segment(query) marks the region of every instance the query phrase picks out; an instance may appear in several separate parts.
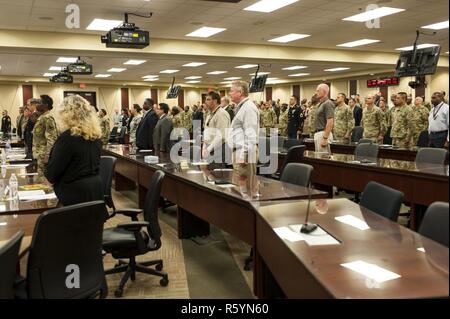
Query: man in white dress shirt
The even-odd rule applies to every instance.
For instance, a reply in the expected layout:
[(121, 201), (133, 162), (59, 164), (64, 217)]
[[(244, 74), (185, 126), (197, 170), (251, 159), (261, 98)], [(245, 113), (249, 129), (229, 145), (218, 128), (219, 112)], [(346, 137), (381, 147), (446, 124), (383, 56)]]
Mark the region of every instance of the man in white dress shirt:
[(256, 174), (256, 166), (258, 158), (258, 141), (260, 122), (260, 116), (259, 111), (255, 104), (249, 98), (249, 87), (247, 82), (243, 81), (234, 81), (231, 86), (230, 95), (232, 102), (237, 103), (236, 114), (231, 124), (231, 128), (228, 135), (228, 145), (233, 151), (232, 158), (234, 170), (240, 175), (249, 177)]
[(448, 148), (449, 138), (449, 105), (444, 102), (444, 95), (440, 92), (435, 92), (432, 96), (431, 100), (432, 106), (429, 116), (429, 125), (428, 129), (429, 135), (429, 147), (440, 148)]

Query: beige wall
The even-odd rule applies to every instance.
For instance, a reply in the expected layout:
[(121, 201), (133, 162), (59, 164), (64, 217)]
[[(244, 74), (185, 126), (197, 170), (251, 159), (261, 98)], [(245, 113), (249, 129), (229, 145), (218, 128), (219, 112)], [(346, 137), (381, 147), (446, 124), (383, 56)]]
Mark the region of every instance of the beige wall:
[(15, 122), (16, 118), (19, 113), (18, 109), (23, 103), (22, 88), (21, 84), (0, 84), (0, 111), (6, 110), (10, 116), (14, 126), (15, 126)]
[(292, 94), (292, 87), (289, 83), (289, 85), (284, 85), (272, 86), (272, 99), (276, 102), (279, 98), (281, 103), (288, 103), (289, 100)]

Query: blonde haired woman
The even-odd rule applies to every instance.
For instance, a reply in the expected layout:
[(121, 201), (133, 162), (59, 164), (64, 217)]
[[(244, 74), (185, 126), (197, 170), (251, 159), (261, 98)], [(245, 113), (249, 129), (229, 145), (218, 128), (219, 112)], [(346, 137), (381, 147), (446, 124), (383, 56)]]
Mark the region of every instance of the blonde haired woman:
[(60, 202), (65, 206), (96, 200), (102, 200), (103, 196), (101, 180), (99, 173), (101, 150), (102, 146), (101, 135), (101, 130), (98, 119), (94, 109), (87, 100), (78, 95), (74, 95), (65, 98), (62, 103), (55, 111), (55, 119), (59, 126), (61, 134), (56, 141), (50, 154), (49, 161), (45, 173), (46, 177), (50, 183), (54, 184), (54, 190)]

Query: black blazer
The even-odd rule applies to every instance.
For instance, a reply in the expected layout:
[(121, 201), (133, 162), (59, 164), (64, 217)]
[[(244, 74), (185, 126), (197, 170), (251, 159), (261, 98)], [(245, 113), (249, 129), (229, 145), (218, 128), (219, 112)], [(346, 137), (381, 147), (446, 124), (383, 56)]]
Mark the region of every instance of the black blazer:
[(302, 128), (303, 122), (303, 114), (301, 109), (300, 106), (296, 105), (295, 107), (291, 108), (288, 109), (288, 121), (287, 130), (288, 134), (296, 134), (298, 130)]
[(158, 121), (158, 122), (154, 130), (153, 141), (155, 152), (161, 151), (162, 152), (169, 152), (171, 147), (170, 134), (173, 128), (173, 123), (171, 119), (167, 115)]
[(158, 121), (158, 117), (153, 110), (149, 110), (144, 116), (139, 125), (136, 131), (136, 144), (139, 149), (144, 149), (146, 150), (154, 148), (153, 141), (153, 135), (155, 127)]
[(362, 117), (362, 110), (359, 106), (355, 106), (353, 110), (353, 114), (355, 121), (355, 126), (360, 126), (361, 121)]

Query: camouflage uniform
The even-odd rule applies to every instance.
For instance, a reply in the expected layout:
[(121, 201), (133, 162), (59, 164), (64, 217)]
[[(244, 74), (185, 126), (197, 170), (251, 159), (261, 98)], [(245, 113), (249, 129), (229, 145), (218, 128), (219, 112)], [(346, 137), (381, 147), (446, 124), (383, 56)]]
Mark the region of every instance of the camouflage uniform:
[(409, 115), (412, 109), (406, 105), (401, 106), (397, 106), (391, 109), (391, 117), (392, 121), (391, 136), (393, 145), (399, 147), (404, 148), (410, 146), (407, 145), (411, 138), (410, 129), (409, 119)]
[(275, 111), (271, 108), (265, 108), (267, 109), (260, 110), (260, 122), (262, 126), (262, 128), (266, 128), (266, 135), (269, 136), (270, 134), (270, 129), (275, 127), (277, 119)]
[(56, 123), (50, 111), (45, 111), (37, 120), (33, 130), (33, 145), (32, 149), (33, 151), (33, 156), (37, 161), (37, 172), (39, 176), (44, 176), (44, 171), (52, 148), (58, 136), (58, 132)]
[(181, 137), (182, 135), (183, 123), (182, 114), (181, 112), (172, 117), (171, 115), (171, 121), (172, 119), (174, 133), (177, 137)]
[(391, 113), (388, 107), (386, 106), (384, 110), (380, 108), (381, 113), (383, 114), (383, 118), (385, 125), (386, 129), (392, 126), (391, 115)]
[(287, 129), (288, 113), (288, 109), (284, 110), (286, 111), (280, 113), (279, 120), (278, 129), (279, 127), (279, 135), (285, 137), (287, 137)]
[(318, 108), (319, 104), (314, 104), (316, 105), (311, 105), (311, 107), (308, 114), (310, 134), (313, 136), (315, 132), (315, 121), (316, 115)]
[(181, 114), (182, 120), (182, 127), (186, 129), (191, 133), (192, 131), (192, 119), (193, 113), (190, 109), (189, 111), (185, 112), (187, 111), (182, 112), (182, 116)]
[(132, 145), (135, 146), (136, 146), (136, 132), (141, 120), (142, 120), (142, 114), (138, 114), (134, 116), (130, 124), (129, 140)]
[(427, 111), (431, 111), (432, 106), (430, 102), (424, 102), (423, 105), (429, 110)]
[(102, 136), (101, 138), (103, 145), (104, 145), (108, 144), (110, 135), (110, 120), (107, 116), (103, 116), (105, 117), (100, 118), (100, 123)]
[(410, 116), (409, 121), (410, 119), (411, 141), (411, 146), (416, 146), (417, 144), (420, 133), (428, 129), (428, 122), (429, 112), (427, 108), (423, 106), (418, 107), (414, 106), (411, 111), (409, 115)]
[(384, 135), (386, 131), (385, 117), (382, 112), (380, 108), (373, 106), (370, 110), (367, 106), (363, 113), (360, 126), (364, 128), (363, 137), (364, 138), (372, 139), (375, 142), (377, 142), (380, 135)]
[[(354, 122), (353, 113), (347, 105), (345, 104), (340, 106), (336, 106), (335, 110), (335, 114), (333, 132), (333, 139), (345, 142), (349, 142), (350, 138), (351, 132), (354, 126)], [(345, 136), (349, 136), (346, 138)]]

